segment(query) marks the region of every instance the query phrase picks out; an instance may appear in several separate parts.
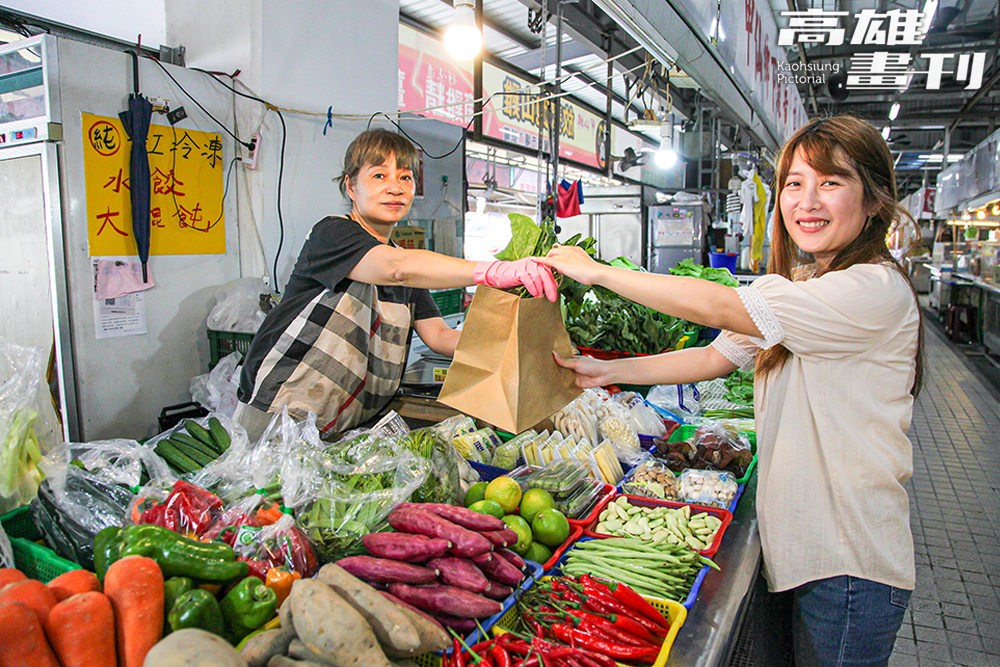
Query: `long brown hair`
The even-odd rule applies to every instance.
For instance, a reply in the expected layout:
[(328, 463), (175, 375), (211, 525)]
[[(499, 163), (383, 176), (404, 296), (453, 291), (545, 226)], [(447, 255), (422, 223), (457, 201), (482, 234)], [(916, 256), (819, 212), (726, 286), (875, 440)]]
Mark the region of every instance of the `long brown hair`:
[[(897, 203), (897, 192), (892, 155), (885, 141), (872, 125), (853, 116), (840, 115), (835, 117), (816, 119), (799, 129), (784, 146), (778, 158), (775, 176), (777, 191), (768, 273), (775, 273), (792, 280), (796, 269), (810, 261), (788, 234), (781, 214), (780, 197), (794, 157), (798, 152), (806, 163), (821, 174), (846, 176), (850, 174), (843, 161), (844, 155), (854, 168), (863, 187), (863, 202), (873, 213), (866, 221), (860, 234), (837, 254), (828, 267), (818, 270), (817, 276), (830, 271), (842, 270), (861, 263), (883, 263), (891, 266), (907, 281), (916, 302), (917, 295), (906, 271), (891, 255), (886, 244), (887, 233), (895, 221), (910, 214)], [(770, 372), (781, 368), (791, 354), (785, 346), (778, 345), (757, 354), (756, 373), (765, 378)], [(916, 397), (922, 386), (923, 364), (923, 320), (918, 306), (919, 322), (915, 380), (911, 392)]]

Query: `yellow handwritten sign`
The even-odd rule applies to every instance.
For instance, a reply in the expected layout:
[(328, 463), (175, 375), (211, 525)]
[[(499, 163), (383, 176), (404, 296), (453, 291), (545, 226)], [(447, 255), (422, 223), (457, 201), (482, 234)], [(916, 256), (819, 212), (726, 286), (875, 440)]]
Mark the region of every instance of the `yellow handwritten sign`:
[[(151, 176), (150, 255), (224, 254), (226, 250), (225, 235), (222, 144), (219, 134), (151, 124), (147, 141)], [(130, 161), (131, 142), (119, 119), (83, 113), (82, 118), (88, 225), (89, 252), (91, 256), (138, 255), (132, 229)]]

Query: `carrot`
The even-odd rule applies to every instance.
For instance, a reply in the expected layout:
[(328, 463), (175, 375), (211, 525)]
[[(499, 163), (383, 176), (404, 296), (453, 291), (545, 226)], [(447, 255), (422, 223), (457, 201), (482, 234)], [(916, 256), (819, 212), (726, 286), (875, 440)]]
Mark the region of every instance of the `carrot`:
[(48, 588), (52, 591), (57, 601), (60, 602), (76, 594), (91, 592), (102, 592), (102, 587), (97, 575), (85, 569), (78, 569), (70, 571), (58, 576), (47, 583)]
[(20, 571), (14, 568), (0, 568), (0, 589), (11, 583), (13, 583), (27, 579), (27, 577)]
[(111, 601), (114, 611), (119, 667), (142, 667), (146, 655), (162, 636), (164, 600), (164, 581), (160, 568), (153, 559), (140, 556), (129, 556), (113, 563), (109, 568), (104, 580), (104, 592)]
[(54, 652), (62, 667), (116, 667), (116, 653), (114, 615), (110, 599), (101, 592), (89, 591), (71, 596), (54, 607), (45, 626), (45, 633)]
[(34, 610), (40, 622), (44, 625), (51, 610), (57, 602), (52, 592), (42, 582), (31, 579), (26, 579), (7, 585), (0, 593), (0, 601), (17, 601), (25, 604)]
[(35, 612), (26, 604), (16, 601), (0, 602), (0, 667), (20, 667), (24, 665), (35, 667), (60, 667), (46, 639), (40, 622)]

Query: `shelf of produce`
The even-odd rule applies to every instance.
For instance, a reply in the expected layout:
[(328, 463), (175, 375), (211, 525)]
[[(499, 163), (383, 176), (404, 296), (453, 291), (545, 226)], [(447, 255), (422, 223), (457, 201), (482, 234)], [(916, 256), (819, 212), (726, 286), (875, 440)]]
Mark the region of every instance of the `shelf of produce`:
[[(702, 556), (711, 557), (717, 552), (726, 531), (732, 520), (732, 514), (730, 510), (690, 504), (691, 514), (704, 513), (717, 517), (722, 523), (716, 532), (710, 545), (706, 549), (698, 550)], [(624, 494), (630, 505), (652, 508), (662, 507), (673, 508), (685, 507), (685, 503), (665, 501), (628, 494)], [(596, 532), (596, 527), (599, 522), (599, 516), (595, 516), (593, 521), (584, 528), (583, 534), (592, 538), (608, 538), (616, 536)], [(607, 502), (613, 502), (617, 497)], [(603, 507), (608, 507), (606, 502)]]
[(698, 604), (689, 610), (683, 631), (678, 636), (671, 651), (670, 667), (723, 667), (727, 662), (730, 646), (738, 635), (741, 616), (745, 611), (744, 603), (760, 564), (761, 553), (755, 504), (756, 476), (748, 483), (747, 498), (740, 504), (728, 529), (725, 542), (713, 558), (725, 576), (707, 578), (701, 587)]

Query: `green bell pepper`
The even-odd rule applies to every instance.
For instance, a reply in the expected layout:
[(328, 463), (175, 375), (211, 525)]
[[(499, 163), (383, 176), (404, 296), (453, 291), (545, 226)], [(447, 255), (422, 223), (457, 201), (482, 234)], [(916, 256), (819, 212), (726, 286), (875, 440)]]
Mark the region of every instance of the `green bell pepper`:
[(157, 562), (165, 577), (182, 576), (206, 581), (225, 582), (246, 576), (249, 572), (247, 563), (236, 560), (236, 555), (231, 547), (223, 543), (206, 543), (191, 539), (160, 526), (146, 524), (123, 528), (120, 534), (119, 556), (139, 555), (151, 558)]
[(171, 577), (164, 582), (164, 619), (166, 620), (171, 612), (180, 596), (194, 589), (195, 588), (193, 580), (188, 577)]
[(111, 564), (120, 558), (120, 535), (123, 529), (116, 526), (110, 526), (99, 531), (94, 538), (94, 558), (95, 572), (102, 583), (103, 583), (107, 570)]
[(168, 621), (172, 632), (187, 628), (198, 628), (219, 636), (223, 636), (224, 628), (223, 616), (220, 605), (213, 595), (207, 591), (199, 588), (195, 588), (180, 595), (174, 605), (168, 616)]
[(221, 607), (226, 630), (226, 636), (234, 645), (251, 632), (261, 627), (274, 616), (277, 605), (277, 594), (255, 576), (248, 576), (237, 584), (222, 600)]

